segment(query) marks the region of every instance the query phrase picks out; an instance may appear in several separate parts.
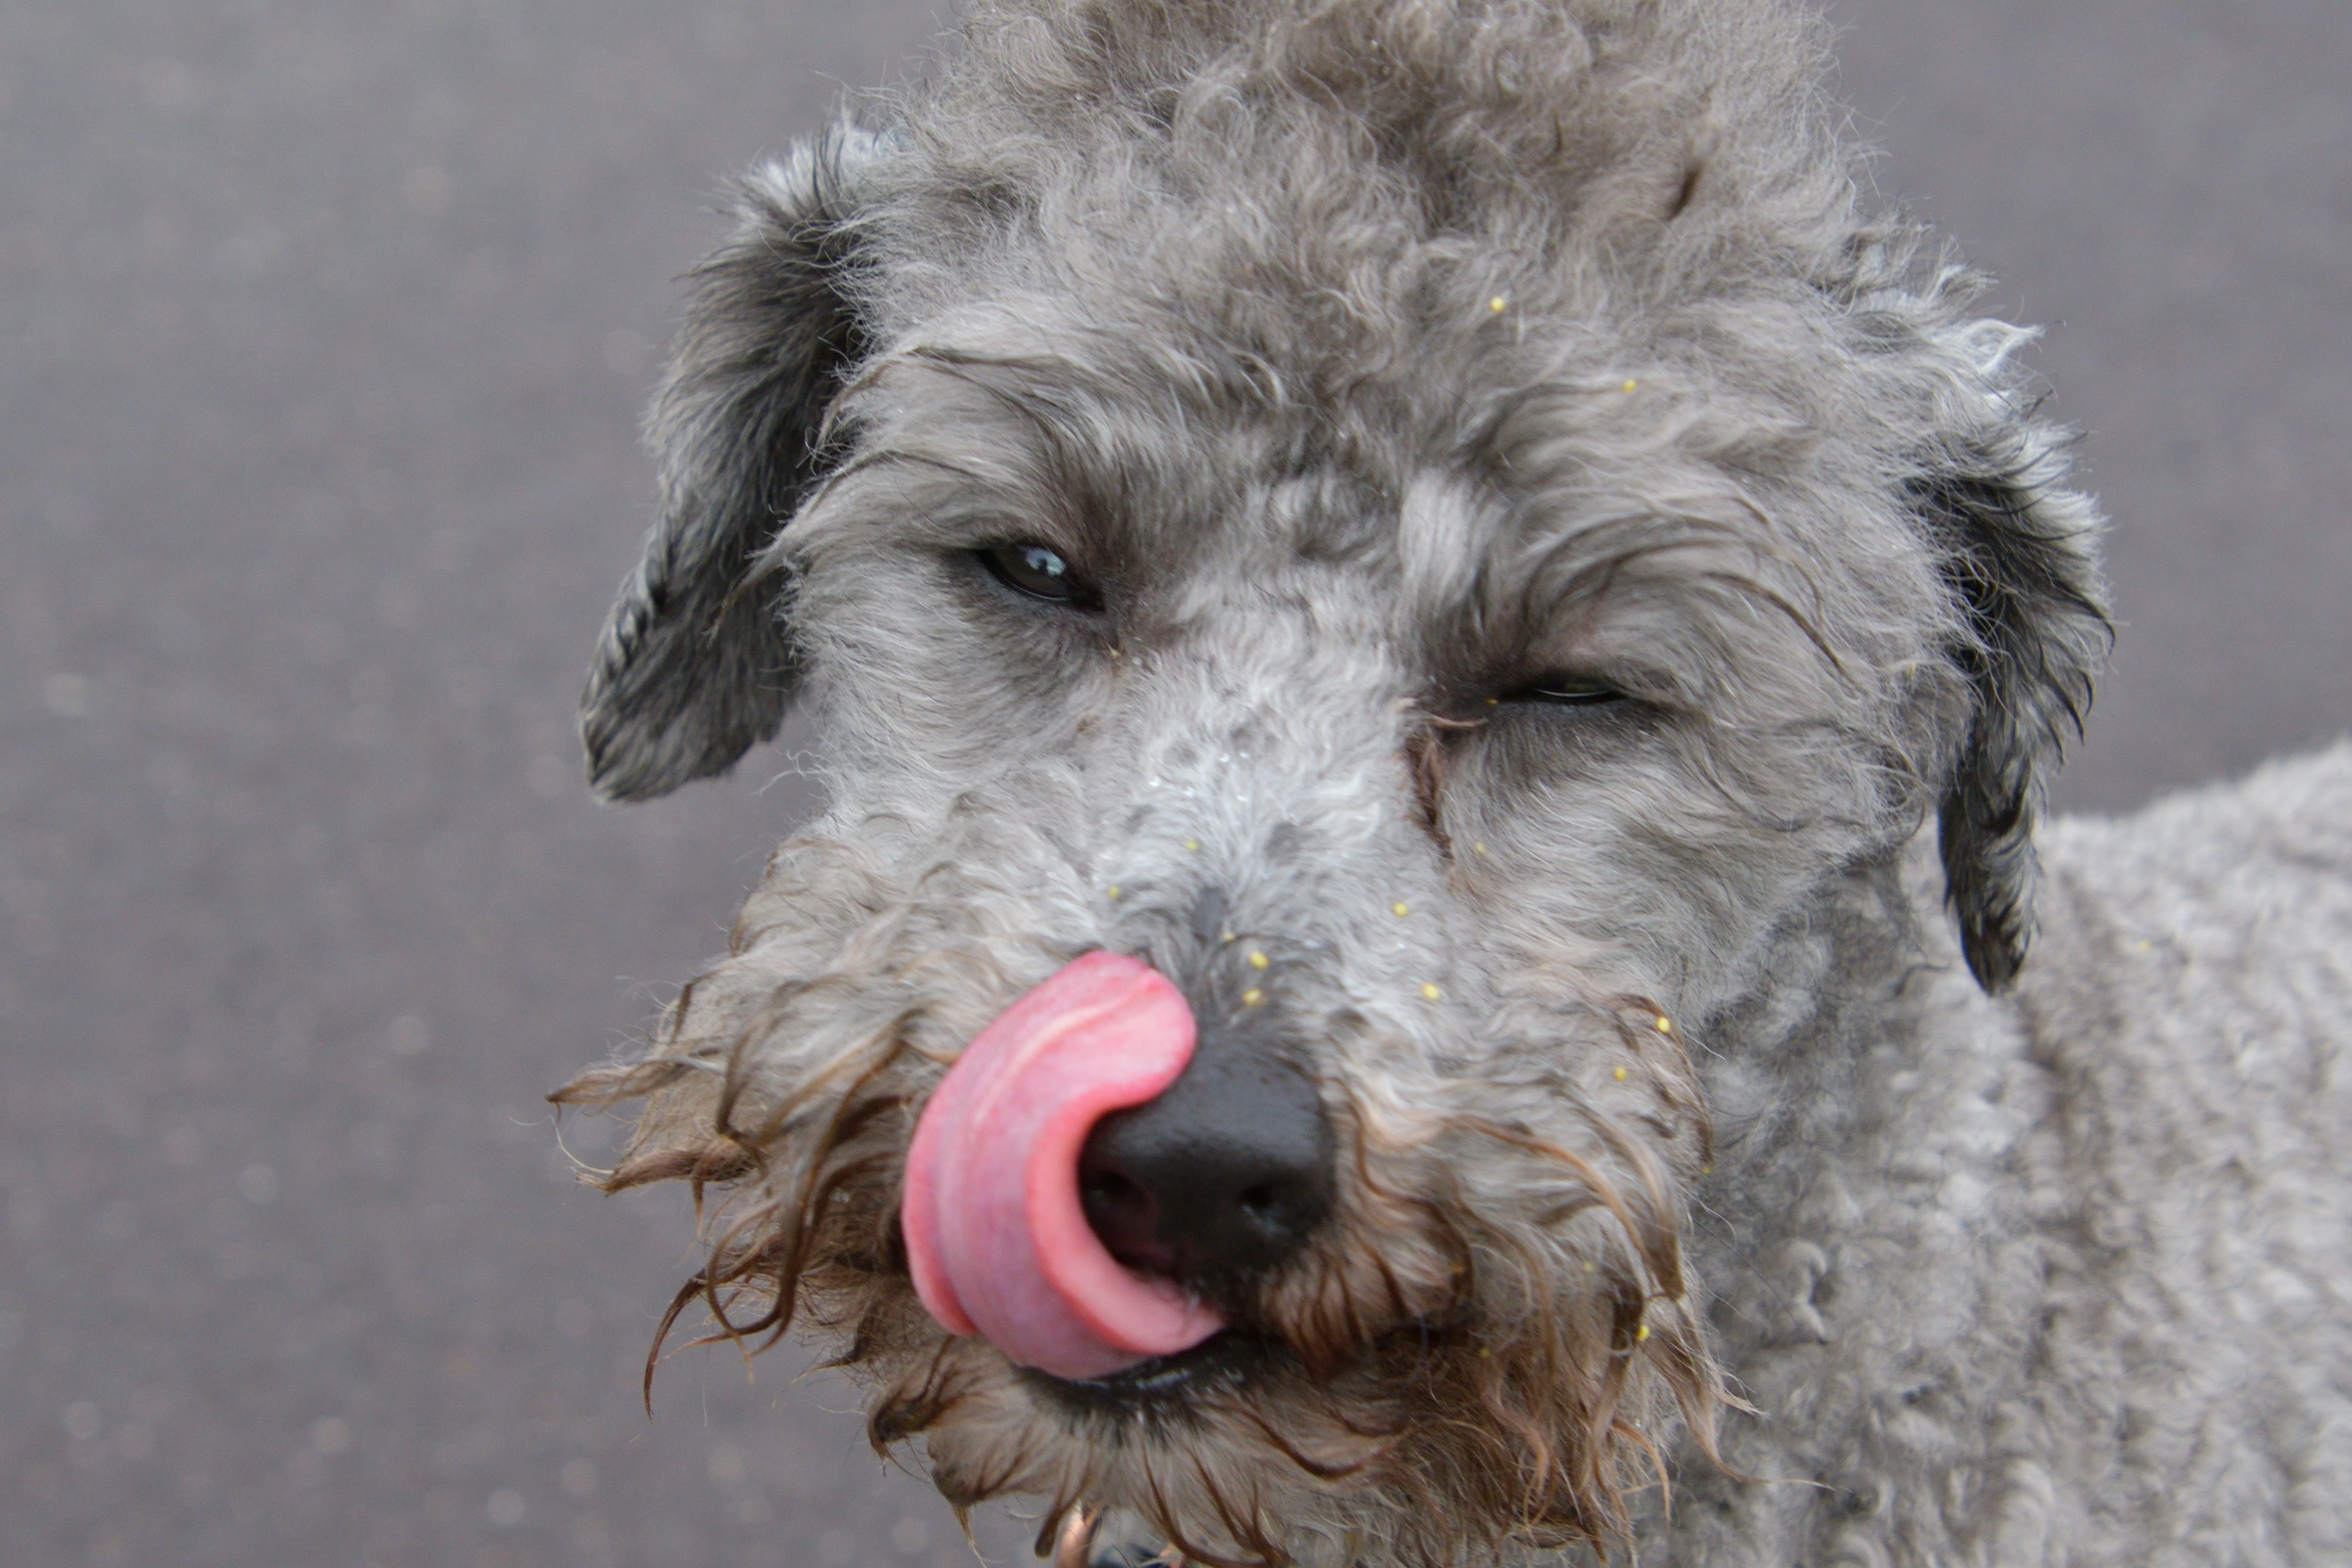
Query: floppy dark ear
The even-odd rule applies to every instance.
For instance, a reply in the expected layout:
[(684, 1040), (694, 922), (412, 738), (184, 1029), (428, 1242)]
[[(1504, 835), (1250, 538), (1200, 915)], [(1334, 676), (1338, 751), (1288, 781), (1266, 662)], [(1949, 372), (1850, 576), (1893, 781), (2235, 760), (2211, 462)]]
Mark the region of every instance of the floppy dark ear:
[(2065, 489), (2064, 433), (2023, 416), (1960, 436), (1934, 456), (1912, 486), (1966, 628), (1955, 656), (1969, 684), (1969, 721), (1940, 799), (1939, 837), (1948, 892), (1969, 968), (1984, 989), (1996, 994), (2011, 984), (2032, 939), (2037, 862), (2032, 833), (2047, 780), (2056, 771), (2068, 731), (2078, 734), (2112, 636), (2094, 550), (2098, 519), (2087, 498)]
[(695, 271), (688, 317), (648, 421), (648, 440), (660, 464), (661, 510), (638, 567), (624, 584), (603, 636), (582, 702), (582, 728), (592, 784), (609, 799), (643, 800), (729, 768), (750, 746), (776, 733), (794, 685), (794, 654), (782, 616), (784, 582), (761, 558), (826, 465), (817, 439), (844, 370), (863, 350), (856, 314), (839, 285), (856, 259), (853, 224), (859, 185), (887, 152), (880, 137), (840, 124), (740, 185), (733, 237)]

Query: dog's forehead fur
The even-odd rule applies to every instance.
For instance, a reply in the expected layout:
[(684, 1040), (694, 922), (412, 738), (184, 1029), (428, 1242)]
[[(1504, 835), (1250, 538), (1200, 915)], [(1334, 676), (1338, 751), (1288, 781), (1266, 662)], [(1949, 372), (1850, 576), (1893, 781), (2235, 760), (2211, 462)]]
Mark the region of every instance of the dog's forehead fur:
[(891, 278), (887, 294), (923, 313), (975, 295), (1007, 305), (1108, 279), (1126, 306), (1106, 324), (1166, 341), (1174, 317), (1212, 330), (1220, 355), (1244, 367), (1254, 353), (1284, 377), (1311, 376), (1320, 403), (1346, 388), (1459, 367), (1428, 363), (1440, 337), (1474, 354), (1481, 348), (1428, 330), (1436, 317), (1517, 289), (1547, 314), (1629, 317), (1717, 284), (1832, 269), (1848, 173), (1817, 93), (1819, 25), (1777, 5), (1614, 4), (1062, 4), (982, 5), (960, 52), (898, 118), (908, 160), (870, 222), (900, 228), (904, 253), (922, 272)]

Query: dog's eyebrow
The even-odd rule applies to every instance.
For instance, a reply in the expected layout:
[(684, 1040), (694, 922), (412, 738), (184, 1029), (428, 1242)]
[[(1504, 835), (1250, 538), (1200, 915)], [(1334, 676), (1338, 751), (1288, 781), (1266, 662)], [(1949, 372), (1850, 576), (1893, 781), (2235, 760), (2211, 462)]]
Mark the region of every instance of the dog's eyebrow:
[(1056, 473), (1078, 467), (1069, 427), (1082, 422), (1076, 389), (1057, 398), (1045, 390), (1053, 382), (1075, 383), (1071, 368), (1043, 358), (990, 355), (937, 345), (920, 345), (901, 350), (867, 366), (845, 390), (841, 405), (863, 429), (881, 431), (836, 470), (842, 477), (889, 465), (919, 465), (979, 486), (1028, 485), (1048, 476), (1020, 461), (1025, 450), (1022, 445), (982, 447), (948, 434), (983, 411), (971, 407), (949, 411), (952, 417), (911, 423), (884, 415), (873, 405), (888, 402), (884, 386), (894, 372), (934, 375), (983, 395), (984, 405), (1011, 416), (1013, 424), (1034, 438), (1025, 453), (1044, 456)]
[(924, 468), (971, 484), (990, 484), (996, 480), (966, 461), (908, 447), (878, 443), (862, 449), (836, 468), (812, 496), (813, 500), (835, 486), (862, 476), (895, 468)]
[(1069, 356), (933, 342), (901, 346), (865, 367), (844, 394), (841, 416), (858, 433), (853, 450), (835, 471), (828, 489), (896, 468), (930, 475), (937, 485), (918, 479), (940, 520), (974, 521), (982, 512), (1078, 549), (1104, 568), (1121, 557), (1143, 558), (1161, 542), (1172, 507), (1197, 487), (1177, 482), (1164, 442), (1147, 438), (1166, 430), (1165, 421), (1135, 418), (1129, 384), (1115, 372)]
[(1703, 504), (1672, 504), (1663, 498), (1625, 496), (1617, 506), (1594, 494), (1552, 501), (1539, 494), (1522, 498), (1515, 517), (1479, 549), (1472, 584), (1448, 616), (1456, 641), (1506, 665), (1544, 663), (1599, 636), (1601, 659), (1613, 673), (1643, 676), (1656, 694), (1704, 704), (1719, 683), (1747, 668), (1783, 668), (1781, 661), (1757, 661), (1750, 638), (1780, 637), (1812, 648), (1829, 675), (1842, 681), (1855, 679), (1855, 668), (1826, 635), (1825, 587), (1816, 571), (1764, 527), (1751, 526), (1749, 508), (1734, 503), (1739, 521), (1711, 514)]

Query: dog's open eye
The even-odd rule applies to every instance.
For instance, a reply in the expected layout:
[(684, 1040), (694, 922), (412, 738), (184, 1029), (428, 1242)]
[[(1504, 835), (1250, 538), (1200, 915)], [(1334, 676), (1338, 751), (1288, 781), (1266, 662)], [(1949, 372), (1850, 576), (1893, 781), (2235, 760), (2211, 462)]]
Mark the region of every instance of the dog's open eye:
[(980, 561), (1001, 583), (1030, 597), (1084, 609), (1099, 608), (1100, 597), (1091, 584), (1079, 575), (1062, 553), (1047, 546), (1027, 541), (984, 547), (976, 552)]
[(1628, 700), (1624, 694), (1605, 682), (1570, 672), (1553, 672), (1504, 694), (1501, 701), (1536, 703), (1561, 707), (1597, 707)]

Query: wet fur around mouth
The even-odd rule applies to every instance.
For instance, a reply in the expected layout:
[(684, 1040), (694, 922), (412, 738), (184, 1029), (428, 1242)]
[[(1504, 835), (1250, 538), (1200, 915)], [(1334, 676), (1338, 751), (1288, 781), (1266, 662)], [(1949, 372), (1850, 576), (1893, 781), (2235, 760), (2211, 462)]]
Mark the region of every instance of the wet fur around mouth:
[[(709, 1248), (672, 1309), (754, 1347), (797, 1329), (866, 1388), (871, 1440), (928, 1470), (952, 1505), (1043, 1499), (1049, 1532), (1117, 1515), (1203, 1565), (1430, 1568), (1662, 1549), (1682, 1564), (2332, 1561), (2352, 1552), (2352, 1342), (2318, 1302), (2346, 1300), (2352, 923), (2352, 748), (2112, 823), (2039, 822), (2040, 798), (2086, 710), (2109, 637), (2092, 507), (2022, 358), (2033, 334), (1980, 313), (1981, 280), (1916, 218), (1875, 205), (1825, 82), (1824, 24), (1776, 0), (979, 0), (953, 52), (740, 185), (731, 237), (701, 269), (651, 424), (662, 514), (596, 651), (582, 725), (596, 787), (639, 799), (730, 767), (797, 703), (815, 729), (825, 807), (772, 856), (718, 957), (632, 1054), (560, 1091), (566, 1104), (637, 1106), (633, 1142), (604, 1184), (689, 1184)], [(948, 1064), (1019, 995), (1096, 950), (1144, 961), (1315, 1086), (1334, 1132), (1332, 1206), (1295, 1255), (1217, 1288), (1239, 1331), (1111, 1379), (1058, 1384), (934, 1322), (911, 1293), (898, 1220), (908, 1138)], [(975, 563), (1034, 546), (1084, 579), (1066, 603), (1014, 592)]]

